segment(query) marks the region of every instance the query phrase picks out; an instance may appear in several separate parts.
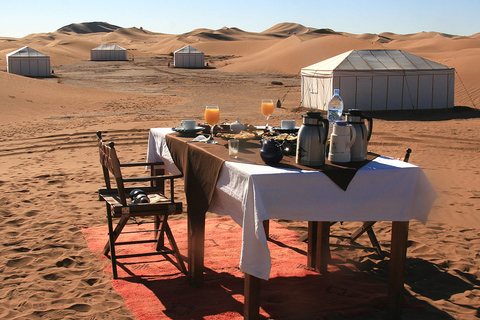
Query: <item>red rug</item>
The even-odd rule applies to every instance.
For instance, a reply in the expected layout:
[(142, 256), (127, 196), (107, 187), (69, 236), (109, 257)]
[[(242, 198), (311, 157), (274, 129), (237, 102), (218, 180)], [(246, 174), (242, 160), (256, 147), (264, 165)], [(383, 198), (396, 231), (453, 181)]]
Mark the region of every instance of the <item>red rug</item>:
[[(118, 269), (119, 280), (112, 280), (113, 286), (124, 298), (127, 306), (138, 320), (157, 319), (237, 319), (243, 317), (243, 273), (238, 269), (241, 240), (241, 228), (228, 217), (216, 219), (208, 219), (206, 223), (205, 264), (204, 287), (195, 289), (189, 285), (187, 278), (168, 260), (162, 256), (135, 258), (121, 260)], [(320, 275), (306, 268), (306, 243), (296, 241), (299, 235), (279, 224), (272, 221), (270, 225), (271, 240), (269, 244), (272, 257), (272, 268), (270, 280), (261, 282), (261, 317), (272, 319), (319, 319), (336, 314), (348, 318), (377, 311), (385, 307), (387, 298), (387, 285), (374, 282), (367, 274), (348, 268), (338, 268), (330, 265), (328, 275)], [(107, 239), (107, 227), (84, 229), (84, 235), (91, 250), (100, 253)], [(171, 227), (182, 255), (186, 256), (187, 250), (186, 221), (170, 221)], [(141, 246), (123, 246), (122, 251), (117, 250), (118, 254), (141, 252)], [(133, 237), (137, 238), (150, 235), (149, 233), (126, 234), (124, 240)], [(105, 271), (111, 273), (111, 267), (109, 263)], [(102, 259), (108, 259), (102, 255)]]

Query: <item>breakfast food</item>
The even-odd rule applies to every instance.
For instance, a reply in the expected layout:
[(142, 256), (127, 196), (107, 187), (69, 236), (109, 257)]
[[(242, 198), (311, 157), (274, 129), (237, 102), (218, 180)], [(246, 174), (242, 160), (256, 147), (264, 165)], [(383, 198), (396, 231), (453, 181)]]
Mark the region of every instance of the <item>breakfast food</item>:
[(290, 134), (286, 133), (283, 133), (281, 134), (270, 136), (267, 137), (270, 139), (283, 141), (285, 140), (294, 141), (292, 140), (297, 140), (297, 135)]
[(235, 134), (233, 133), (220, 133), (216, 135), (218, 136), (227, 139), (238, 139), (243, 140), (255, 138), (257, 136), (255, 132), (240, 131), (240, 132)]

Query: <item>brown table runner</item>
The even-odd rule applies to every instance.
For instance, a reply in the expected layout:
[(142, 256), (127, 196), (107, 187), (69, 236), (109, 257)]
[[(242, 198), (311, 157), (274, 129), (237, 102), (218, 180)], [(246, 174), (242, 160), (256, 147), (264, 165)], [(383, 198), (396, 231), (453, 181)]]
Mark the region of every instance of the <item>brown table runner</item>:
[[(204, 216), (212, 199), (215, 188), (222, 165), (225, 160), (262, 165), (265, 165), (260, 156), (260, 140), (255, 140), (241, 141), (239, 155), (238, 159), (233, 159), (229, 157), (227, 140), (217, 137), (218, 144), (208, 144), (200, 142), (186, 143), (192, 137), (184, 137), (176, 133), (166, 135), (166, 142), (175, 163), (184, 176), (185, 182), (185, 191), (187, 200), (187, 204), (195, 203), (195, 206), (189, 206), (189, 214)], [(349, 184), (359, 169), (378, 156), (377, 154), (369, 153), (366, 160), (361, 162), (353, 162), (342, 165), (334, 164), (327, 160), (324, 166), (316, 167), (309, 167), (297, 164), (295, 161), (295, 156), (284, 156), (281, 162), (272, 166), (281, 168), (292, 169), (315, 170), (321, 171), (343, 190), (347, 190)]]
[(225, 149), (217, 145), (208, 144), (200, 142), (192, 143), (185, 143), (193, 138), (184, 138), (174, 133), (166, 135), (166, 142), (175, 164), (184, 176), (184, 185), (189, 215), (192, 217), (197, 217), (202, 220), (207, 211), (212, 198), (221, 168), (225, 160), (220, 157), (210, 152)]

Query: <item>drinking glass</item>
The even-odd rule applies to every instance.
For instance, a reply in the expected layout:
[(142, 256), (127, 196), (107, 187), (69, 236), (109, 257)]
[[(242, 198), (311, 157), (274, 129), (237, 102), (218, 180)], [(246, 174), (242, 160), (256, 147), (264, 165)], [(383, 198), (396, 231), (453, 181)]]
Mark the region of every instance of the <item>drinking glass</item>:
[(239, 139), (231, 139), (229, 140), (228, 141), (228, 145), (229, 155), (230, 157), (235, 159), (238, 157), (239, 147)]
[(216, 143), (218, 142), (214, 140), (213, 135), (214, 126), (218, 123), (220, 117), (219, 108), (218, 106), (206, 106), (205, 111), (205, 121), (210, 125), (211, 129), (211, 134), (210, 138), (205, 142), (210, 143)]
[(268, 121), (269, 117), (273, 114), (274, 110), (274, 104), (272, 99), (264, 99), (262, 100), (261, 109), (262, 113), (266, 118), (266, 127), (267, 131), (269, 129), (268, 125)]

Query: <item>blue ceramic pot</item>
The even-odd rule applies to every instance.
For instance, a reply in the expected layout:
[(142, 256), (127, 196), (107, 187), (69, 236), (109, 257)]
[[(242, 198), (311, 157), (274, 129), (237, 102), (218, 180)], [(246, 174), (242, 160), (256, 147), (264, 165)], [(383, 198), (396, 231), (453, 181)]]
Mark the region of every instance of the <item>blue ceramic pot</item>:
[(262, 146), (260, 151), (260, 155), (263, 161), (267, 164), (275, 164), (281, 161), (283, 157), (283, 148), (280, 142), (279, 142), (275, 140), (267, 139), (269, 140), (263, 140), (262, 142)]

